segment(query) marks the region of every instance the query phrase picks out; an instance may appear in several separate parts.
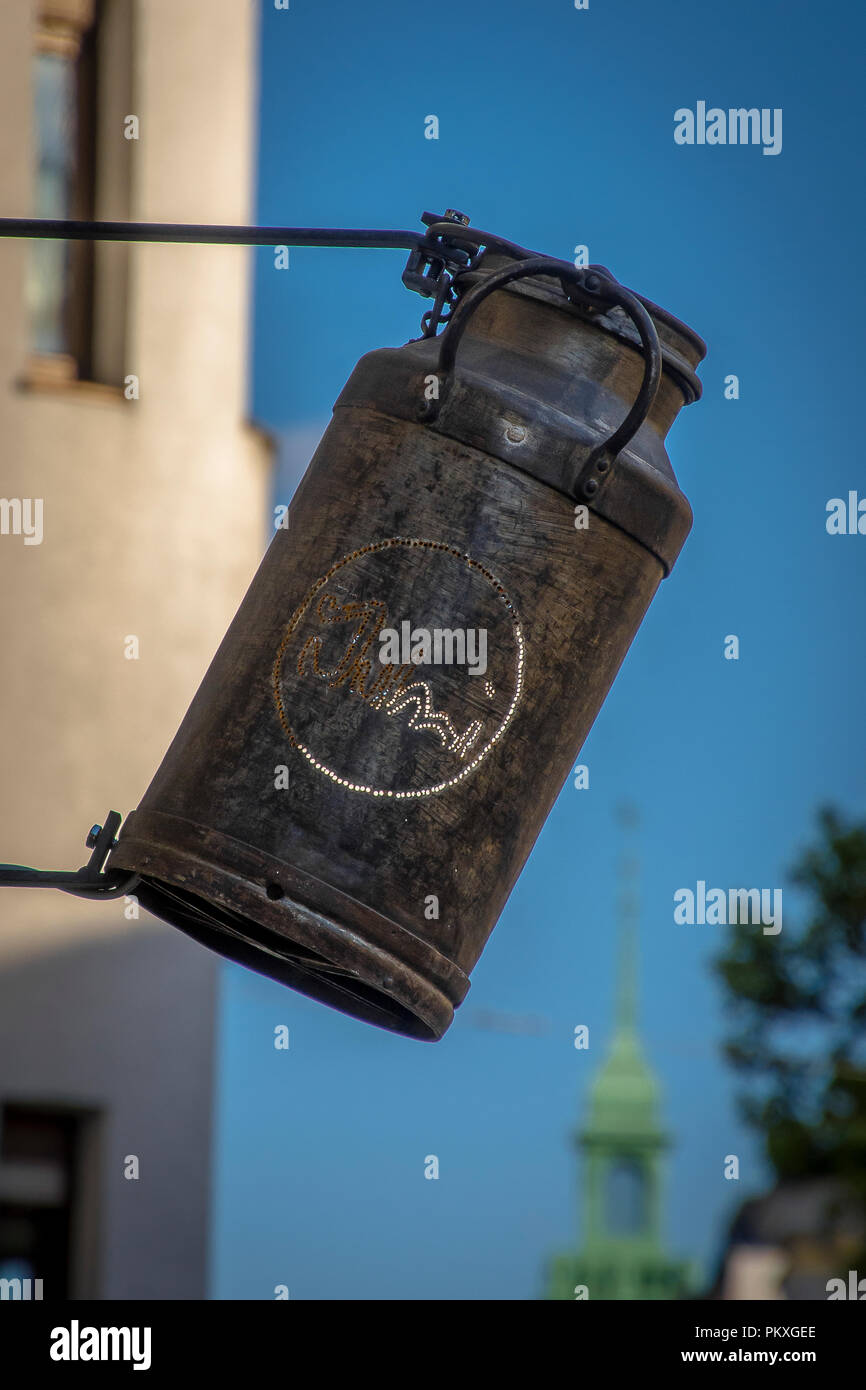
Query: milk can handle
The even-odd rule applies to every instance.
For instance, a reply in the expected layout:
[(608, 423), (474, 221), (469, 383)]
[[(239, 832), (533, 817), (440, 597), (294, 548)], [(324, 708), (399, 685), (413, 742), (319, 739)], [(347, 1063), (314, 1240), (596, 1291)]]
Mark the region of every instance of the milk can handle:
[(653, 404), (661, 378), (662, 362), (661, 349), (654, 323), (641, 301), (611, 277), (592, 267), (579, 268), (551, 257), (536, 256), (512, 264), (484, 279), (458, 302), (441, 337), (437, 373), (441, 379), (439, 399), (425, 402), (418, 416), (427, 421), (434, 419), (453, 382), (457, 350), (470, 316), (489, 295), (513, 281), (535, 275), (547, 275), (559, 279), (565, 291), (569, 284), (580, 292), (572, 298), (591, 307), (603, 305), (620, 306), (631, 319), (640, 337), (644, 360), (643, 381), (633, 405), (619, 427), (591, 453), (575, 482), (575, 491), (590, 496), (599, 488), (595, 473), (604, 473), (610, 463), (631, 440), (644, 422)]

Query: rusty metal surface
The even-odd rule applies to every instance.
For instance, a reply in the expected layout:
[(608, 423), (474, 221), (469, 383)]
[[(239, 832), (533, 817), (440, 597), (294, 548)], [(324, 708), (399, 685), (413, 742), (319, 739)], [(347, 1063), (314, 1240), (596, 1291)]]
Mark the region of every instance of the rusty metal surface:
[[(468, 979), (648, 607), (690, 527), (690, 513), (665, 455), (663, 438), (687, 396), (667, 368), (647, 422), (607, 474), (584, 529), (576, 529), (570, 486), (593, 449), (621, 422), (640, 388), (644, 362), (633, 346), (522, 282), (485, 299), (467, 326), (452, 388), (432, 426), (416, 417), (439, 352), (435, 338), (369, 354), (357, 366), (292, 504), (288, 529), (278, 531), (142, 805), (126, 822), (108, 866), (139, 873), (141, 903), (223, 954), (370, 1022), (419, 1038), (440, 1038), (468, 987)], [(487, 630), (488, 670), (474, 677), (461, 665), (380, 664), (379, 633), (406, 620), (415, 628)], [(431, 894), (438, 898), (438, 919), (424, 913)]]

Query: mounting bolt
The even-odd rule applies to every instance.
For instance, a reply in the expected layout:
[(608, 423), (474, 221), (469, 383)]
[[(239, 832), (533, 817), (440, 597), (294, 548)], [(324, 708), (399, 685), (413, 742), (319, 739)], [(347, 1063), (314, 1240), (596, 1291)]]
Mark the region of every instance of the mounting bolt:
[(86, 847), (92, 849), (96, 847), (98, 837), (102, 831), (102, 825), (96, 823), (89, 832), (86, 838)]
[(584, 494), (591, 497), (598, 489), (598, 483), (597, 479), (591, 478), (584, 483)]

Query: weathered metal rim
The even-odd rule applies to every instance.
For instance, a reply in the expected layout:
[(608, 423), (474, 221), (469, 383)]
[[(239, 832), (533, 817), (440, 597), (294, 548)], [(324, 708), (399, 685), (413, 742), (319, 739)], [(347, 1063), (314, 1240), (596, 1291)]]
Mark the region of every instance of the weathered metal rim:
[[(221, 955), (355, 1017), (420, 1040), (437, 1041), (452, 1023), (454, 1010), (469, 989), (469, 978), (450, 960), (403, 927), (337, 889), (234, 838), (162, 812), (136, 811), (128, 817), (111, 858), (112, 866), (134, 866), (142, 879), (136, 892), (141, 906)], [(267, 890), (282, 889), (282, 896), (274, 899)]]

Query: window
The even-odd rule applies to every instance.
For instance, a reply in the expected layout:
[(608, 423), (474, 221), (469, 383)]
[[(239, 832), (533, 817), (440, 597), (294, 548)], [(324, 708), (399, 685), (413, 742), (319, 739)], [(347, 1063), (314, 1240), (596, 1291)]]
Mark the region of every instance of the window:
[[(95, 7), (91, 0), (43, 4), (37, 29), (33, 69), (35, 173), (35, 215), (44, 218), (93, 218), (94, 206), (95, 86)], [(82, 242), (43, 241), (33, 243), (28, 289), (33, 349), (37, 355), (54, 357), (59, 375), (90, 377), (90, 350), (92, 331), (93, 245)]]
[(606, 1223), (609, 1234), (620, 1236), (634, 1236), (644, 1233), (647, 1222), (647, 1207), (646, 1176), (643, 1165), (635, 1159), (622, 1157), (612, 1161), (607, 1174), (606, 1211)]
[[(129, 217), (129, 142), (123, 139), (123, 121), (131, 106), (132, 5), (129, 0), (39, 0), (32, 66), (33, 116), (33, 216), (46, 219), (125, 220)], [(30, 385), (55, 385), (81, 380), (121, 385), (123, 378), (128, 248), (120, 244), (45, 240), (31, 243), (27, 293), (31, 330)]]
[(0, 1280), (42, 1281), (41, 1295), (46, 1301), (95, 1296), (96, 1118), (93, 1112), (16, 1103), (5, 1105), (0, 1112)]

